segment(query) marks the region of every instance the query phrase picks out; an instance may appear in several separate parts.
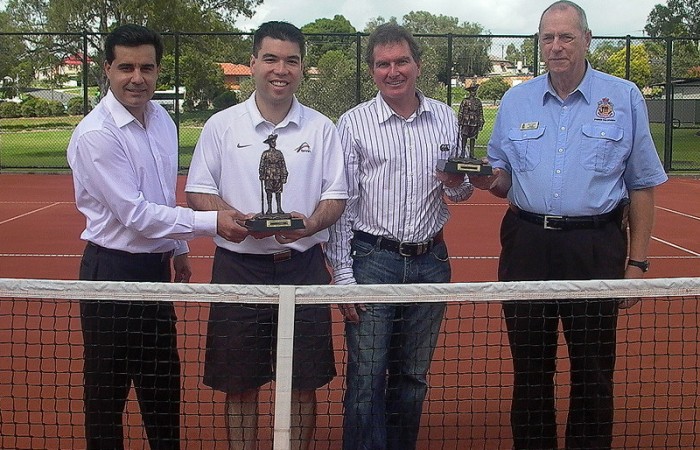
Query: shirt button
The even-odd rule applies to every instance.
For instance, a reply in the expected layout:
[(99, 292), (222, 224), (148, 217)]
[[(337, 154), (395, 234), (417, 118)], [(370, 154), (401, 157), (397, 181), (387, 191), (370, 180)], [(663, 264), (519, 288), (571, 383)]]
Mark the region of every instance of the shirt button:
[(558, 151), (559, 153), (563, 153), (564, 151), (564, 149), (563, 148), (559, 148)]
[(605, 132), (601, 132), (601, 136), (605, 136), (607, 134)]
[(559, 170), (558, 168), (555, 172), (556, 174), (560, 174), (561, 172), (560, 168)]
[(555, 198), (559, 198), (559, 194), (557, 193), (555, 193), (554, 196)]
[(564, 131), (566, 130), (566, 127), (561, 127), (561, 130)]

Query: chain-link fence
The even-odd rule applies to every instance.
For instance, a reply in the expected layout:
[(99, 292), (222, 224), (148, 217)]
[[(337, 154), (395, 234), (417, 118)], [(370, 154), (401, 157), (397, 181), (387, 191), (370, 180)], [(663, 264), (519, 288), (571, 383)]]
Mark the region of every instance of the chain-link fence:
[[(72, 129), (107, 89), (103, 71), (103, 35), (85, 32), (73, 34), (36, 33), (32, 34), (0, 33), (0, 47), (17, 61), (9, 70), (0, 66), (0, 73), (8, 73), (0, 82), (0, 171), (67, 170), (65, 152)], [(700, 41), (675, 38), (622, 37), (594, 37), (588, 59), (595, 68), (636, 82), (647, 100), (653, 138), (667, 171), (700, 171), (700, 74)], [(163, 33), (166, 48), (155, 99), (170, 111), (178, 127), (180, 147), (180, 168), (186, 170), (203, 124), (216, 111), (246, 99), (254, 88), (248, 67), (252, 42), (251, 33)], [(478, 95), (484, 104), (485, 125), (476, 142), (476, 155), (483, 156), (491, 133), (500, 98), (507, 88), (536, 76), (546, 70), (540, 60), (536, 35), (417, 35), (423, 49), (419, 87), (426, 95), (445, 101), (456, 109), (471, 83), (479, 83)], [(298, 93), (299, 100), (336, 120), (344, 111), (377, 94), (363, 58), (367, 34), (310, 34), (306, 36), (305, 77)]]

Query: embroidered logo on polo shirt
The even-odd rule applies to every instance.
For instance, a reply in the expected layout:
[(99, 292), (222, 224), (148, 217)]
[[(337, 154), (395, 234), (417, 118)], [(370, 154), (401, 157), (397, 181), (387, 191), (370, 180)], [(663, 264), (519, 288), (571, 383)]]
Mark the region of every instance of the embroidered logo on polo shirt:
[(294, 149), (295, 152), (311, 152), (311, 150), (310, 146), (307, 142), (303, 142), (301, 145)]
[(598, 106), (596, 112), (596, 117), (600, 119), (607, 120), (611, 119), (615, 116), (614, 105), (609, 98), (604, 98), (598, 102)]
[(237, 143), (237, 148), (243, 148), (251, 146), (253, 144), (245, 144)]

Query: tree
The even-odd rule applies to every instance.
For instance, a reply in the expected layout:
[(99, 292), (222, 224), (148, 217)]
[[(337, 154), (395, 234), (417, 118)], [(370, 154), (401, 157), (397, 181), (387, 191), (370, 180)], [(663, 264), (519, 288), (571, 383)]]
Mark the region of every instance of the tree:
[(388, 20), (381, 16), (377, 17), (369, 20), (365, 26), (364, 32), (369, 34), (373, 31), (380, 25), (386, 23), (390, 23), (399, 24), (398, 19), (392, 15)]
[(514, 43), (510, 43), (507, 47), (505, 51), (505, 56), (508, 61), (515, 63), (519, 61), (523, 61), (522, 51), (517, 48)]
[[(445, 85), (449, 84), (454, 73), (464, 76), (482, 75), (490, 71), (490, 62), (488, 56), (488, 50), (491, 45), (491, 39), (486, 37), (475, 37), (475, 35), (483, 35), (485, 31), (482, 26), (477, 23), (462, 22), (456, 17), (441, 15), (435, 15), (425, 11), (412, 11), (403, 16), (401, 24), (393, 17), (388, 21), (380, 16), (368, 22), (365, 32), (370, 32), (383, 23), (392, 22), (403, 26), (415, 35), (436, 35), (453, 34), (453, 61), (448, 63), (446, 59), (447, 53), (447, 41), (442, 37), (416, 36), (425, 51), (431, 48), (436, 51), (431, 52), (430, 66), (435, 68), (435, 74), (440, 82)], [(424, 65), (429, 59), (424, 58)]]
[(592, 66), (597, 69), (607, 73), (611, 73), (611, 70), (608, 64), (610, 57), (622, 49), (624, 52), (625, 45), (623, 41), (614, 42), (609, 40), (605, 40), (601, 42), (596, 41), (594, 49), (588, 53), (588, 59)]
[(356, 104), (355, 94), (355, 59), (348, 56), (346, 51), (338, 50), (332, 50), (325, 53), (318, 61), (317, 72), (312, 76), (307, 76), (301, 85), (297, 95), (302, 103), (323, 112), (336, 121), (342, 113)]
[[(16, 96), (22, 81), (26, 78), (24, 72), (27, 66), (23, 62), (23, 58), (26, 48), (20, 36), (8, 35), (4, 35), (0, 37), (0, 79), (0, 97), (7, 98), (11, 98)], [(0, 11), (0, 30), (7, 32), (15, 31), (12, 22), (11, 18), (7, 13)]]
[(648, 35), (652, 37), (683, 36), (700, 37), (700, 3), (696, 0), (668, 0), (667, 5), (657, 4), (650, 13), (647, 19), (647, 23), (644, 28)]
[[(139, 0), (106, 0), (96, 1), (72, 0), (8, 0), (7, 9), (19, 30), (29, 33), (51, 31), (57, 34), (48, 36), (38, 35), (31, 40), (31, 51), (41, 49), (47, 52), (58, 55), (75, 54), (82, 51), (80, 41), (75, 35), (69, 37), (58, 34), (65, 32), (77, 33), (88, 31), (89, 46), (92, 50), (90, 56), (95, 63), (91, 68), (104, 93), (106, 81), (102, 73), (104, 35), (116, 27), (126, 23), (134, 23), (144, 25), (163, 33), (179, 31), (208, 32), (235, 31), (234, 24), (238, 16), (252, 17), (255, 7), (261, 4), (263, 0), (153, 0), (146, 2)], [(210, 55), (212, 50), (219, 50), (221, 46), (197, 49), (204, 55)]]
[(505, 93), (510, 87), (508, 83), (501, 77), (492, 77), (480, 85), (477, 92), (477, 96), (482, 99), (495, 101), (500, 100)]
[(520, 50), (523, 60), (523, 65), (530, 68), (533, 72), (535, 68), (538, 64), (538, 59), (535, 53), (534, 47), (535, 45), (535, 37), (524, 39), (521, 45)]
[[(208, 109), (212, 104), (213, 100), (226, 90), (223, 71), (220, 66), (206, 55), (192, 56), (188, 54), (180, 57), (180, 85), (185, 87), (185, 106), (191, 110), (197, 110)], [(175, 85), (174, 56), (165, 54), (161, 63), (161, 72), (159, 78), (159, 85), (164, 88), (169, 88)]]
[[(322, 18), (301, 27), (301, 31), (306, 35), (306, 47), (305, 64), (307, 67), (316, 66), (320, 58), (328, 52), (337, 50), (346, 51), (348, 47), (354, 40), (354, 36), (346, 36), (358, 32), (345, 17), (341, 15), (335, 15), (333, 19)], [(345, 36), (333, 36), (333, 34), (345, 34)]]
[[(478, 35), (488, 34), (479, 23), (459, 22), (458, 17), (435, 15), (425, 11), (411, 11), (403, 17), (403, 25), (414, 34), (452, 34), (457, 35), (453, 41), (453, 61), (448, 65), (443, 55), (447, 55), (445, 43), (434, 44), (431, 39), (424, 39), (425, 47), (435, 47), (439, 56), (438, 64), (441, 69), (438, 74), (439, 80), (446, 85), (451, 82), (452, 70), (463, 76), (483, 75), (489, 72), (491, 66), (487, 51), (491, 45), (491, 38), (473, 36)], [(458, 35), (468, 35), (468, 37)]]
[[(649, 56), (644, 45), (632, 45), (630, 48), (630, 81), (634, 82), (640, 89), (647, 86), (651, 79), (651, 66), (649, 60)], [(622, 48), (610, 56), (606, 65), (607, 69), (606, 72), (625, 79), (626, 71), (626, 49)]]

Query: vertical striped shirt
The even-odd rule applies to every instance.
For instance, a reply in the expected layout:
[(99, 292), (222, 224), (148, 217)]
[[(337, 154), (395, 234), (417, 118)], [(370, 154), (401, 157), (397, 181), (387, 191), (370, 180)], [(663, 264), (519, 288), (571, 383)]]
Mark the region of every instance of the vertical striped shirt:
[(436, 166), (438, 161), (456, 153), (458, 125), (455, 113), (448, 105), (426, 97), (418, 91), (420, 103), (416, 112), (406, 120), (391, 109), (379, 94), (373, 99), (351, 109), (341, 116), (337, 124), (344, 152), (349, 195), (343, 215), (331, 228), (327, 254), (333, 268), (335, 282), (339, 284), (354, 284), (350, 246), (353, 230), (404, 242), (420, 242), (428, 240), (441, 230), (450, 216), (443, 195), (454, 201), (464, 201), (472, 195), (473, 188), (467, 179), (457, 188), (445, 188), (436, 177)]

